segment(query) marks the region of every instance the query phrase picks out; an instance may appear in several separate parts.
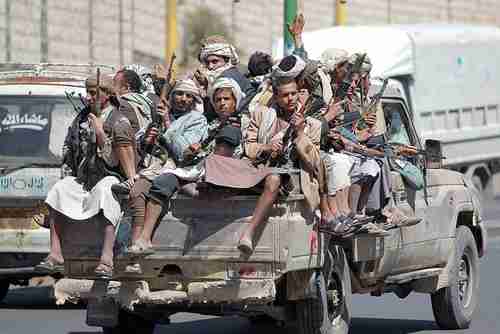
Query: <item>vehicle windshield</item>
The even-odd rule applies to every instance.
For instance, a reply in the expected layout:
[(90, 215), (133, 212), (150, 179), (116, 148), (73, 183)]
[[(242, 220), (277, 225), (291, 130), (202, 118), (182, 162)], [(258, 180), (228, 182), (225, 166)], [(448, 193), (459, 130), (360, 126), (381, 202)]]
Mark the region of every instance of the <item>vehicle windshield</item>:
[(75, 112), (69, 101), (65, 97), (57, 96), (0, 96), (0, 167), (5, 166), (20, 165), (34, 163), (57, 163), (61, 161), (62, 149), (68, 127), (75, 116)]

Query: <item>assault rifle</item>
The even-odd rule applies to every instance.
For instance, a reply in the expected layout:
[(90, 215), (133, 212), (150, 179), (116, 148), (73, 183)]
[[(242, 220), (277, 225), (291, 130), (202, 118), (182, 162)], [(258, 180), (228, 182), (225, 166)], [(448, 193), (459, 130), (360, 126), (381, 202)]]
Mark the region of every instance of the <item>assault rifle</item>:
[[(82, 183), (85, 190), (90, 191), (105, 175), (105, 169), (98, 165), (97, 148), (97, 139), (95, 129), (91, 126), (89, 130), (88, 142), (87, 145), (85, 155), (77, 171), (77, 180)], [(95, 104), (88, 106), (88, 111), (98, 117), (101, 115), (100, 97), (100, 69), (97, 67), (97, 72)]]
[(66, 98), (73, 108), (77, 115), (79, 115), (83, 110), (86, 106), (85, 104), (83, 107), (77, 105), (76, 104), (73, 99), (74, 95), (74, 92), (69, 93), (68, 91), (65, 91), (65, 96)]
[[(174, 64), (176, 57), (175, 53), (173, 53), (170, 59), (169, 66), (165, 82), (161, 89), (160, 98), (160, 103), (163, 103), (163, 101), (167, 100), (172, 90), (174, 85), (172, 81), (173, 75)], [(152, 108), (151, 113), (151, 122), (146, 131), (146, 135), (152, 127), (158, 129), (160, 135), (163, 131), (163, 125), (164, 123), (161, 117), (156, 108)], [(145, 147), (145, 153), (151, 154), (155, 148), (154, 139), (151, 143), (147, 143)], [(170, 117), (167, 113), (164, 117)]]
[(336, 95), (340, 100), (344, 99), (347, 95), (349, 90), (351, 87), (353, 82), (353, 78), (354, 74), (359, 73), (360, 73), (361, 69), (361, 68), (366, 57), (366, 53), (364, 53), (357, 57), (354, 63), (349, 69), (343, 80), (340, 85), (338, 92)]
[(217, 135), (225, 126), (237, 123), (241, 126), (241, 113), (237, 112), (223, 121), (218, 118), (215, 119), (208, 124), (208, 134), (207, 138), (200, 143), (200, 148), (198, 152), (196, 152), (192, 158), (188, 158), (186, 164), (192, 165), (197, 163), (212, 153), (215, 146), (213, 143)]
[[(364, 112), (359, 116), (347, 121), (335, 123), (337, 127), (344, 127), (358, 122), (359, 121), (364, 121), (369, 114), (376, 110), (376, 107), (380, 101), (387, 87), (388, 81), (388, 79), (384, 79), (381, 87), (377, 93), (373, 95), (369, 105), (366, 107)], [(336, 119), (338, 119), (345, 112), (343, 112), (336, 115)]]
[[(283, 136), (282, 140), (282, 144), (283, 150), (281, 154), (271, 153), (267, 152), (257, 159), (254, 164), (259, 165), (265, 163), (266, 166), (271, 167), (280, 167), (286, 164), (292, 149), (292, 142), (295, 136), (295, 131), (290, 123)], [(311, 104), (312, 106), (312, 99), (308, 98), (306, 102), (302, 105), (298, 112), (300, 113), (304, 113), (304, 118), (313, 116), (313, 114), (317, 116), (319, 114), (316, 109), (312, 114)]]

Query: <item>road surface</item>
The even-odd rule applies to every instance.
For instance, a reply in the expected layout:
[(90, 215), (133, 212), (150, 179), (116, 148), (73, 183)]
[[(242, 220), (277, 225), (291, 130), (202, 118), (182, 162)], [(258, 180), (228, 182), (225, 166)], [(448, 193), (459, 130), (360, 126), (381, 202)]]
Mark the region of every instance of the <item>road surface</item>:
[[(429, 295), (412, 294), (402, 301), (392, 294), (376, 297), (354, 295), (353, 300), (353, 319), (350, 334), (379, 333), (390, 334), (421, 334), (470, 333), (495, 334), (500, 333), (500, 319), (497, 301), (500, 294), (499, 282), (500, 272), (500, 228), (492, 233), (487, 255), (481, 262), (481, 286), (479, 307), (470, 329), (462, 331), (440, 331), (434, 322)], [(49, 288), (21, 288), (12, 290), (0, 306), (0, 334), (24, 334), (29, 333), (52, 334), (82, 334), (101, 333), (99, 328), (85, 326), (85, 311), (79, 307), (67, 308), (58, 308), (49, 302)], [(247, 320), (236, 317), (219, 318), (185, 313), (172, 316), (172, 324), (155, 326), (155, 334), (171, 333), (180, 334), (248, 334), (252, 333), (267, 334), (276, 334), (286, 332), (269, 325), (252, 326)], [(500, 226), (500, 200), (486, 206), (485, 217), (491, 226)]]

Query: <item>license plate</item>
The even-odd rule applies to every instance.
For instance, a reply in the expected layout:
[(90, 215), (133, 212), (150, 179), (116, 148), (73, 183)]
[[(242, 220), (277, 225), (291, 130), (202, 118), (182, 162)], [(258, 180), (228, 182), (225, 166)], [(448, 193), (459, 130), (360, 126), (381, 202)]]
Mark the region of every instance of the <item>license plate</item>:
[(226, 271), (227, 279), (256, 279), (273, 278), (272, 264), (260, 263), (236, 262), (236, 263), (226, 263)]

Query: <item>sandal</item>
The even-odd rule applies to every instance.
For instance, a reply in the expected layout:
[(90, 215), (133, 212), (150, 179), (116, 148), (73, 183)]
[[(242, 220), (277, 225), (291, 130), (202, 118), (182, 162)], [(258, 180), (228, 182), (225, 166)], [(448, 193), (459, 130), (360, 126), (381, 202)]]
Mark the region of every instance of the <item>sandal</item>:
[(127, 248), (126, 253), (133, 255), (147, 256), (148, 255), (154, 254), (154, 250), (152, 246), (153, 245), (148, 245), (148, 243), (142, 239), (138, 239), (134, 244)]
[(142, 269), (139, 263), (134, 263), (126, 266), (124, 272), (126, 274), (138, 275), (142, 275), (143, 273)]
[(96, 275), (96, 277), (101, 279), (108, 280), (112, 279), (113, 275), (113, 265), (108, 264), (103, 262), (100, 262), (98, 266), (96, 268), (94, 272)]
[(35, 272), (39, 273), (58, 274), (63, 274), (64, 272), (64, 262), (59, 262), (55, 260), (50, 256), (48, 256), (43, 260), (39, 263), (39, 264), (35, 266)]
[(252, 253), (253, 249), (253, 244), (250, 238), (246, 237), (241, 238), (238, 242), (237, 248), (243, 253), (248, 254)]

